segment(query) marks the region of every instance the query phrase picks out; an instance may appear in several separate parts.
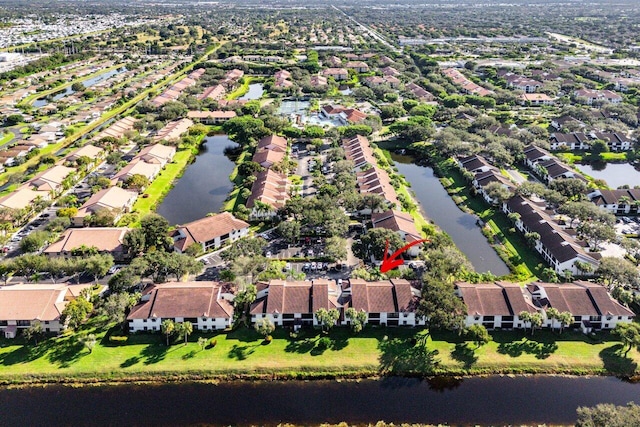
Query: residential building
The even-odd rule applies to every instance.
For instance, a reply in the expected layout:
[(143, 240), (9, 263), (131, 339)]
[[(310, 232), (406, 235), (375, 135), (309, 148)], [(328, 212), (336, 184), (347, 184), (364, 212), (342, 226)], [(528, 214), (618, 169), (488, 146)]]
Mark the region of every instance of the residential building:
[(522, 93), (519, 98), (521, 101), (521, 105), (540, 106), (548, 106), (554, 104), (554, 99), (543, 93)]
[(161, 169), (163, 167), (172, 160), (176, 152), (176, 148), (172, 146), (162, 145), (164, 144), (155, 144), (144, 147), (133, 159), (139, 159), (147, 163), (160, 165)]
[(294, 281), (272, 280), (267, 284), (258, 284), (258, 298), (251, 306), (250, 312), (252, 323), (267, 317), (276, 325), (297, 329), (303, 326), (318, 326), (315, 314), (321, 307), (327, 310), (335, 309), (340, 312), (339, 324), (348, 325), (349, 321), (344, 315), (345, 309), (352, 307), (357, 311), (363, 311), (367, 313), (366, 323), (373, 325), (390, 326), (414, 326), (425, 323), (422, 319), (417, 319), (415, 311), (420, 293), (407, 280), (395, 279), (389, 281), (369, 282), (358, 279), (352, 279), (343, 283), (341, 288), (334, 280), (316, 279), (312, 281)]
[(67, 258), (73, 256), (74, 250), (82, 248), (95, 248), (99, 253), (112, 255), (116, 261), (121, 261), (126, 258), (126, 254), (123, 244), (125, 234), (131, 229), (127, 228), (107, 227), (93, 227), (91, 228), (72, 228), (65, 230), (58, 240), (50, 244), (43, 252), (46, 256)]
[(277, 209), (284, 207), (286, 202), (290, 198), (289, 191), (289, 182), (286, 176), (270, 169), (266, 169), (256, 174), (256, 179), (252, 185), (251, 190), (251, 194), (247, 200), (246, 207), (251, 210), (250, 218), (255, 219), (268, 219), (277, 215)]
[(319, 115), (324, 118), (337, 120), (344, 125), (351, 124), (355, 124), (359, 123), (363, 121), (367, 118), (366, 114), (356, 109), (352, 108), (345, 108), (341, 106), (329, 105), (325, 105), (321, 107)]
[(328, 82), (327, 83), (327, 78), (323, 76), (312, 76), (310, 79), (310, 85), (314, 87), (320, 87), (327, 86)]
[(37, 191), (33, 189), (28, 185), (24, 185), (7, 195), (0, 198), (0, 207), (18, 210), (27, 209), (31, 209), (35, 200), (41, 199), (46, 201), (51, 199), (50, 193), (46, 191)]
[(414, 95), (418, 100), (425, 102), (429, 102), (434, 101), (435, 96), (423, 88), (412, 82), (405, 85), (405, 89)]
[(231, 110), (232, 111), (215, 110), (217, 111), (189, 111), (187, 117), (193, 121), (198, 122), (209, 125), (221, 124), (237, 116), (236, 112)]
[(99, 141), (106, 137), (118, 139), (122, 138), (128, 132), (134, 130), (134, 126), (137, 121), (134, 117), (129, 116), (118, 120), (97, 134), (92, 140)]
[(72, 161), (72, 162), (82, 157), (86, 157), (89, 158), (94, 166), (101, 162), (104, 157), (105, 152), (102, 148), (89, 144), (87, 144), (67, 156), (67, 160)]
[(548, 183), (556, 179), (567, 178), (574, 178), (586, 181), (584, 177), (567, 165), (561, 162), (547, 151), (534, 145), (530, 145), (524, 148), (524, 162), (527, 167), (534, 172), (541, 178)]
[[(576, 281), (572, 283), (556, 284), (535, 282), (527, 285), (527, 289), (530, 293), (533, 303), (545, 311), (550, 308), (554, 308), (561, 312), (570, 312), (573, 316), (574, 322), (571, 326), (575, 328), (579, 328), (585, 333), (589, 333), (595, 330), (611, 330), (619, 323), (630, 323), (634, 317), (634, 313), (628, 308), (623, 306), (610, 296), (603, 285), (584, 281)], [(558, 323), (545, 317), (544, 327), (559, 327)]]
[(348, 72), (345, 68), (328, 68), (322, 71), (322, 73), (324, 77), (331, 77), (335, 80), (338, 81), (344, 80), (348, 80), (349, 77)]
[(345, 64), (345, 68), (354, 70), (355, 72), (360, 73), (365, 73), (369, 72), (369, 67), (365, 62), (361, 61), (350, 61)]
[(610, 151), (618, 152), (619, 151), (628, 151), (632, 149), (634, 145), (634, 143), (632, 139), (621, 133), (615, 132), (592, 132), (589, 134), (591, 138), (605, 141), (608, 146)]
[(312, 281), (295, 281), (271, 280), (258, 294), (258, 298), (251, 306), (250, 311), (252, 323), (265, 318), (269, 319), (277, 326), (282, 326), (298, 328), (302, 326), (311, 326), (319, 324), (314, 314), (318, 309), (323, 308), (327, 310), (334, 309), (339, 309), (343, 306), (340, 301), (341, 291), (335, 282), (324, 279), (316, 279)]
[[(26, 183), (30, 187), (37, 192), (48, 193), (54, 198), (64, 190), (65, 185), (65, 180), (70, 177), (73, 178), (73, 174), (77, 171), (75, 169), (60, 165), (56, 165), (40, 173)], [(73, 179), (68, 185), (70, 186), (76, 182)]]
[[(363, 311), (368, 314), (366, 324), (385, 326), (409, 326), (424, 325), (424, 320), (417, 317), (416, 312), (420, 292), (407, 281), (402, 279), (393, 279), (386, 281), (369, 282), (359, 279), (349, 279), (348, 287), (344, 288), (345, 298), (348, 302), (348, 306), (352, 307), (357, 311)], [(349, 323), (346, 319), (344, 323)]]
[(232, 325), (233, 315), (232, 295), (230, 286), (219, 282), (199, 281), (197, 282), (173, 282), (149, 285), (143, 292), (140, 302), (132, 308), (127, 318), (130, 332), (149, 331), (161, 331), (161, 325), (164, 320), (171, 320), (178, 323), (191, 322), (194, 330), (203, 331), (226, 329)]
[(596, 205), (616, 215), (638, 215), (640, 212), (640, 189), (620, 189), (616, 190), (600, 189), (596, 189), (588, 194), (588, 198)]
[(67, 304), (78, 296), (79, 289), (86, 287), (81, 285), (71, 286), (64, 284), (19, 284), (0, 287), (0, 330), (7, 339), (14, 339), (19, 331), (30, 327), (35, 323), (39, 321), (46, 333), (59, 333), (66, 327), (61, 318), (62, 313)]
[(356, 169), (359, 169), (368, 164), (373, 165), (377, 165), (377, 162), (373, 154), (373, 151), (367, 138), (360, 135), (353, 136), (355, 137), (342, 140), (342, 146), (345, 152), (346, 159), (352, 161)]
[(194, 125), (193, 121), (187, 118), (183, 118), (169, 123), (163, 128), (159, 130), (153, 140), (157, 142), (162, 140), (169, 141), (176, 141)]
[(468, 327), (475, 324), (484, 326), (488, 329), (520, 329), (528, 327), (519, 317), (520, 312), (534, 313), (538, 311), (525, 289), (516, 283), (499, 282), (472, 284), (465, 282), (456, 282), (454, 286), (456, 295), (460, 297), (466, 306), (465, 326)]
[(249, 234), (249, 224), (236, 218), (230, 212), (224, 212), (219, 214), (208, 216), (177, 227), (172, 233), (175, 251), (182, 253), (189, 247), (194, 244), (200, 245), (203, 253), (220, 247), (228, 242), (232, 242)]
[(461, 87), (462, 92), (472, 95), (485, 96), (492, 94), (493, 92), (483, 87), (476, 84), (471, 81), (459, 71), (454, 68), (448, 68), (443, 70), (443, 74), (447, 77), (451, 79), (453, 83)]
[(550, 150), (584, 150), (588, 149), (590, 145), (587, 135), (581, 132), (574, 132), (569, 134), (561, 133), (551, 133), (549, 136)]
[(601, 90), (581, 89), (574, 92), (574, 96), (579, 100), (584, 99), (587, 105), (591, 105), (595, 102), (606, 102), (614, 104), (622, 103), (622, 96), (612, 91), (608, 90)]
[[(567, 271), (574, 275), (590, 275), (599, 265), (600, 254), (588, 252), (583, 242), (578, 242), (572, 230), (565, 230), (553, 220), (550, 214), (541, 206), (519, 195), (515, 195), (503, 204), (503, 210), (504, 214), (517, 213), (519, 217), (515, 224), (516, 228), (524, 234), (536, 232), (539, 237), (535, 242), (535, 249), (557, 274), (564, 275)], [(582, 265), (590, 265), (590, 269), (581, 269)]]
[(207, 87), (202, 94), (198, 95), (198, 99), (201, 100), (207, 99), (218, 100), (222, 99), (226, 94), (226, 90), (224, 86), (220, 84), (215, 86)]
[(117, 172), (111, 179), (113, 186), (120, 182), (126, 182), (127, 180), (135, 175), (140, 175), (149, 180), (149, 182), (153, 181), (160, 172), (162, 168), (161, 164), (152, 163), (148, 163), (139, 158), (134, 158), (131, 162)]
[(507, 86), (513, 89), (521, 90), (528, 94), (536, 92), (541, 88), (543, 84), (536, 80), (524, 76), (512, 74), (510, 75), (505, 75), (505, 79), (507, 82)]
[[(380, 168), (374, 163), (369, 165), (370, 167), (364, 170), (356, 172), (356, 180), (358, 189), (361, 194), (377, 194), (387, 203), (387, 207), (394, 208), (398, 208), (402, 205), (397, 198), (397, 194), (391, 183), (391, 179), (386, 171)], [(372, 211), (370, 207), (365, 207), (358, 212), (362, 215), (371, 215)], [(380, 212), (380, 209), (375, 210)], [(365, 164), (363, 168), (367, 166)]]
[(97, 192), (93, 195), (80, 207), (76, 216), (72, 218), (72, 225), (78, 227), (82, 227), (86, 217), (102, 209), (106, 209), (117, 213), (116, 218), (116, 222), (120, 215), (129, 211), (133, 205), (138, 196), (137, 192), (130, 191), (114, 186)]
[[(378, 213), (375, 212), (371, 214), (371, 219), (373, 228), (384, 228), (396, 232), (405, 243), (412, 243), (423, 239), (421, 233), (417, 230), (413, 218), (410, 214), (396, 210), (391, 209), (386, 211)], [(409, 248), (406, 252), (408, 255), (414, 257), (418, 255), (420, 251), (420, 243)]]

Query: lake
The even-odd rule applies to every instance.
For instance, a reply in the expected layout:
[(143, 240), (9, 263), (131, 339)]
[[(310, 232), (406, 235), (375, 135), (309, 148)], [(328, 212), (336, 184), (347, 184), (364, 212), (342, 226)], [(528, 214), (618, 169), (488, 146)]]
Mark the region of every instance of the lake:
[(628, 163), (604, 163), (595, 165), (589, 164), (576, 164), (575, 166), (582, 172), (596, 179), (601, 179), (607, 182), (608, 186), (615, 189), (623, 185), (630, 185), (631, 187), (640, 184), (640, 172)]
[(391, 156), (400, 174), (404, 175), (407, 180), (412, 185), (411, 189), (414, 193), (428, 219), (432, 220), (444, 231), (450, 236), (456, 245), (467, 257), (477, 272), (490, 272), (497, 276), (507, 275), (511, 272), (488, 242), (476, 222), (476, 216), (461, 211), (446, 191), (434, 173), (431, 167), (416, 165), (412, 157), (397, 154), (392, 152)]
[(3, 425), (12, 426), (41, 425), (53, 426), (80, 425), (102, 426), (113, 425), (163, 426), (197, 425), (261, 425), (272, 426), (287, 422), (302, 425), (316, 425), (324, 422), (357, 424), (374, 423), (380, 420), (397, 423), (448, 423), (457, 425), (556, 424), (574, 424), (577, 407), (608, 403), (622, 405), (640, 398), (640, 384), (625, 383), (613, 377), (588, 377), (520, 376), (512, 377), (490, 376), (482, 378), (422, 380), (396, 377), (377, 380), (345, 381), (232, 382), (215, 384), (193, 383), (174, 383), (154, 385), (125, 385), (76, 388), (56, 385), (42, 388), (0, 389), (0, 411)]
[[(42, 107), (46, 105), (51, 101), (57, 101), (75, 92), (70, 85), (64, 89), (56, 93), (52, 96), (40, 98), (36, 99), (33, 103), (33, 106), (37, 108)], [(98, 75), (86, 80), (82, 81), (85, 88), (89, 87), (107, 79), (113, 76), (127, 71), (127, 68), (120, 68), (118, 69), (112, 70)]]
[(254, 83), (249, 85), (249, 89), (247, 93), (244, 95), (238, 98), (238, 99), (243, 100), (255, 100), (261, 98), (264, 92), (263, 85), (262, 83)]
[(229, 180), (229, 176), (236, 165), (224, 153), (225, 147), (237, 145), (225, 135), (217, 135), (206, 138), (194, 162), (189, 165), (182, 176), (178, 180), (159, 206), (156, 212), (164, 217), (172, 224), (183, 224), (204, 217), (209, 213), (218, 213), (233, 186)]

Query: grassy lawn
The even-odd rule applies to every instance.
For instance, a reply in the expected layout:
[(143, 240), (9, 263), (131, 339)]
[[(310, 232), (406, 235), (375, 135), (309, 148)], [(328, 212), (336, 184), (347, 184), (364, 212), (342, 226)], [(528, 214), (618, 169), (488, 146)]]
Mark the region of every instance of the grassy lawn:
[(12, 132), (6, 132), (0, 139), (0, 145), (3, 145), (7, 143), (12, 140), (15, 136), (16, 135)]
[[(368, 328), (355, 337), (347, 328), (337, 328), (331, 331), (329, 348), (323, 349), (318, 344), (322, 334), (315, 330), (303, 330), (297, 338), (291, 338), (283, 328), (276, 331), (272, 342), (266, 345), (254, 330), (241, 328), (235, 331), (201, 335), (194, 333), (185, 347), (180, 339), (167, 348), (163, 335), (157, 334), (131, 335), (127, 344), (112, 344), (99, 329), (89, 327), (80, 334), (95, 333), (98, 341), (91, 354), (76, 336), (70, 335), (51, 339), (36, 345), (10, 340), (0, 340), (0, 381), (27, 381), (35, 379), (90, 379), (113, 380), (121, 378), (152, 378), (162, 375), (205, 378), (218, 377), (230, 378), (236, 375), (256, 376), (263, 374), (297, 378), (327, 375), (374, 375), (382, 373), (523, 373), (527, 372), (566, 373), (603, 373), (630, 374), (637, 371), (640, 354), (634, 349), (625, 358), (620, 344), (603, 335), (593, 339), (577, 333), (567, 332), (561, 335), (548, 331), (538, 331), (533, 337), (522, 332), (493, 332), (493, 341), (477, 350), (472, 343), (465, 343), (455, 334), (434, 334), (424, 347), (424, 332), (416, 329), (385, 328)], [(196, 342), (199, 336), (217, 339), (217, 345), (202, 350)], [(437, 356), (424, 350), (437, 350)]]
[(445, 160), (438, 163), (438, 168), (441, 173), (450, 183), (447, 190), (457, 203), (475, 214), (486, 223), (490, 230), (484, 231), (485, 235), (490, 234), (492, 238), (490, 242), (504, 261), (510, 266), (515, 280), (520, 281), (527, 281), (535, 278), (540, 272), (539, 265), (546, 265), (541, 257), (527, 245), (526, 240), (517, 232), (513, 233), (509, 231), (513, 226), (501, 211), (488, 205), (481, 197), (473, 196), (470, 192), (468, 183), (454, 164), (449, 160)]
[(139, 214), (142, 217), (155, 209), (157, 205), (170, 190), (174, 181), (183, 171), (192, 157), (193, 153), (190, 148), (177, 151), (171, 163), (167, 164), (166, 166), (144, 192), (149, 197), (143, 198), (142, 196), (138, 198), (133, 207), (132, 211)]
[[(557, 153), (557, 156), (566, 162), (570, 164), (582, 162), (584, 160), (586, 161), (593, 160), (591, 153), (587, 152), (563, 153)], [(611, 162), (623, 162), (628, 160), (627, 152), (607, 152), (602, 154), (594, 160), (600, 161)]]
[(241, 85), (226, 96), (227, 101), (228, 100), (233, 100), (242, 96), (248, 92), (250, 83), (253, 81), (252, 77), (248, 77), (244, 76), (243, 84)]

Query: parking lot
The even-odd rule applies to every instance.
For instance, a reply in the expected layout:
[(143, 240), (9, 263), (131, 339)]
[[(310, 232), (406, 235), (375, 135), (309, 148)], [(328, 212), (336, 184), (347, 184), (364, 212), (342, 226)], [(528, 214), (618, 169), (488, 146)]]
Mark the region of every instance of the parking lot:
[(617, 222), (615, 226), (616, 232), (618, 234), (626, 235), (633, 234), (640, 234), (640, 217), (620, 217)]

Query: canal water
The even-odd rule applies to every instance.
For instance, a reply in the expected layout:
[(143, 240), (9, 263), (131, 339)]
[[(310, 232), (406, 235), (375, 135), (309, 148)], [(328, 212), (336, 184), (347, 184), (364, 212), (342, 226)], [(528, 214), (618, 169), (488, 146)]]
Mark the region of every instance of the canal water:
[(218, 213), (233, 186), (228, 177), (236, 165), (224, 153), (225, 147), (237, 145), (225, 135), (217, 135), (206, 138), (194, 162), (188, 165), (182, 177), (178, 179), (174, 186), (163, 200), (156, 211), (172, 224), (183, 224), (204, 217), (209, 213)]
[(640, 171), (634, 168), (634, 166), (628, 163), (599, 163), (595, 164), (576, 164), (575, 166), (582, 172), (596, 179), (601, 179), (607, 182), (608, 186), (614, 189), (624, 185), (628, 185), (632, 187), (636, 185), (640, 185)]
[[(33, 102), (33, 106), (37, 108), (42, 107), (46, 105), (51, 101), (57, 101), (75, 92), (70, 86), (69, 86), (49, 98), (47, 97), (37, 99)], [(107, 79), (113, 76), (127, 71), (125, 67), (113, 70), (98, 75), (92, 78), (82, 81), (85, 88), (89, 87)]]
[(262, 83), (254, 83), (249, 85), (249, 89), (247, 93), (239, 98), (241, 100), (255, 100), (261, 98), (264, 92), (263, 85)]
[(391, 156), (400, 174), (405, 176), (422, 207), (424, 214), (450, 236), (456, 245), (467, 257), (477, 272), (490, 272), (497, 276), (509, 275), (510, 271), (507, 266), (496, 253), (482, 233), (480, 228), (476, 223), (476, 218), (472, 215), (461, 211), (448, 194), (434, 173), (432, 168), (415, 164), (412, 157), (398, 154), (391, 152)]
[(333, 381), (237, 382), (215, 384), (185, 383), (153, 385), (128, 385), (75, 388), (62, 386), (18, 389), (0, 389), (0, 424), (10, 426), (45, 425), (49, 426), (86, 425), (96, 426), (119, 425), (160, 426), (207, 425), (276, 425), (280, 423), (294, 423), (300, 425), (316, 425), (324, 422), (362, 424), (383, 420), (387, 422), (468, 425), (573, 424), (576, 419), (576, 409), (581, 406), (593, 406), (599, 403), (625, 404), (632, 401), (640, 402), (640, 384), (625, 383), (613, 377), (554, 377), (550, 376), (512, 377), (491, 376), (483, 378), (424, 380), (401, 378), (337, 382)]

